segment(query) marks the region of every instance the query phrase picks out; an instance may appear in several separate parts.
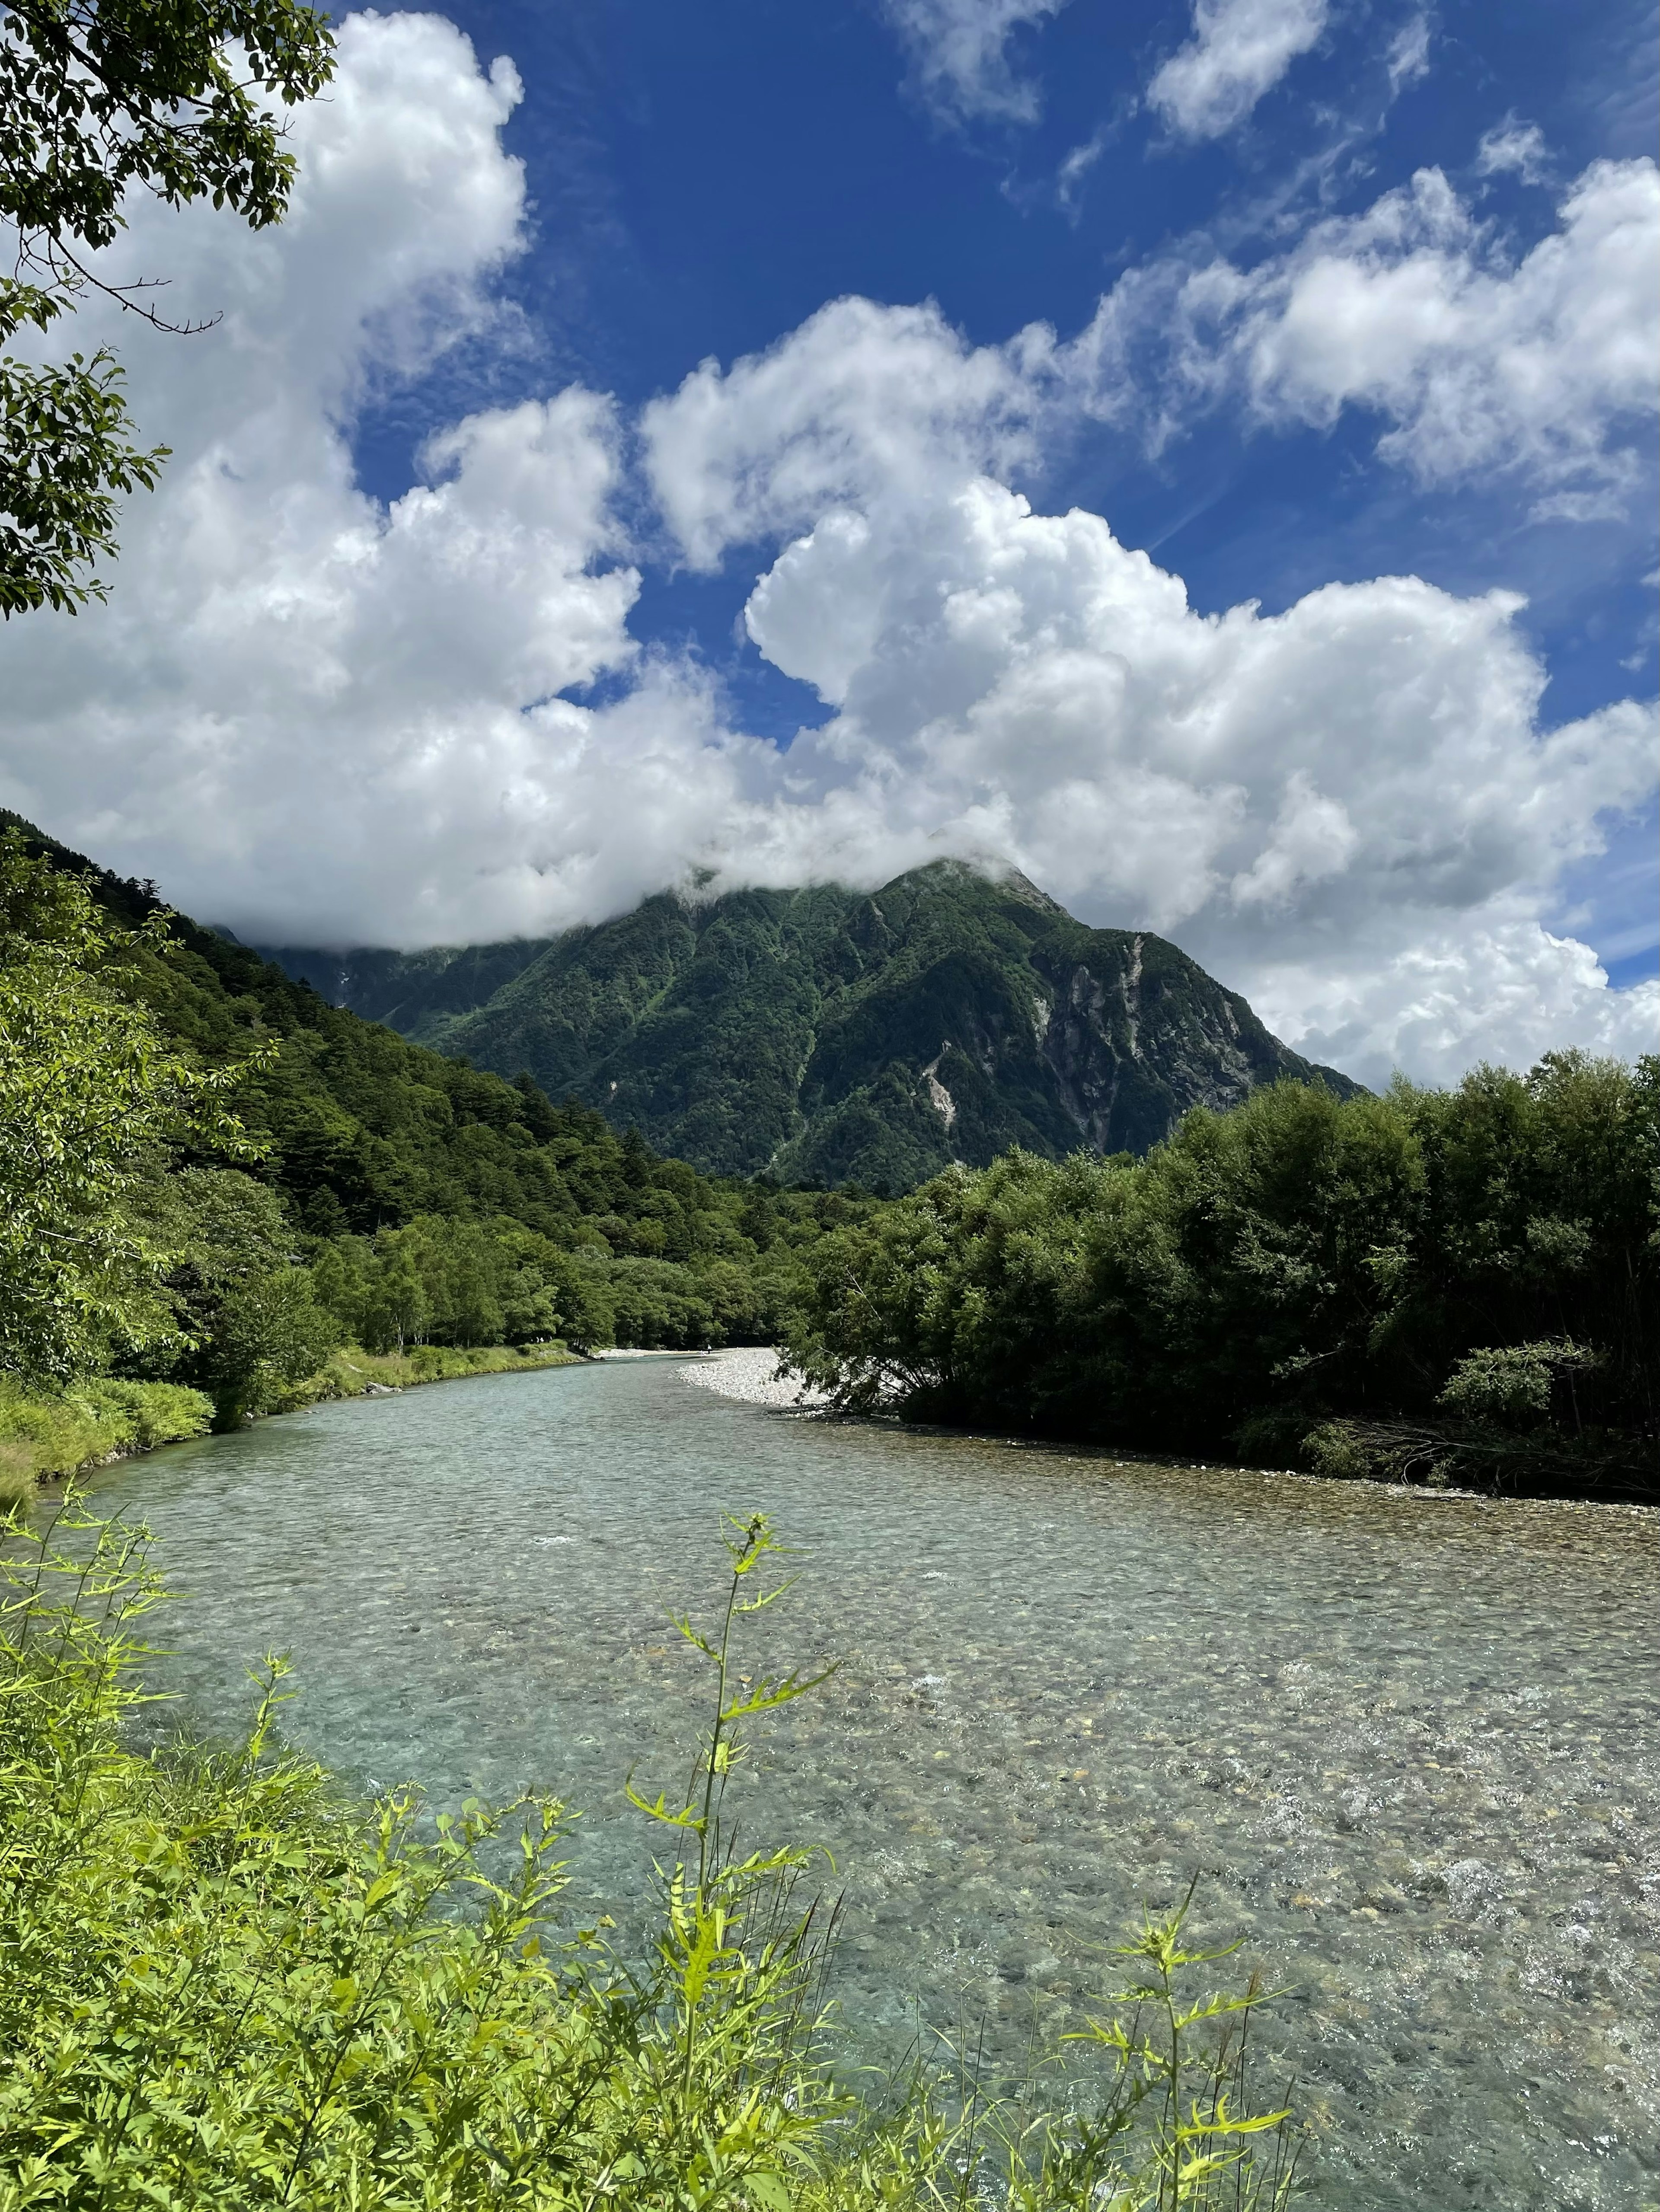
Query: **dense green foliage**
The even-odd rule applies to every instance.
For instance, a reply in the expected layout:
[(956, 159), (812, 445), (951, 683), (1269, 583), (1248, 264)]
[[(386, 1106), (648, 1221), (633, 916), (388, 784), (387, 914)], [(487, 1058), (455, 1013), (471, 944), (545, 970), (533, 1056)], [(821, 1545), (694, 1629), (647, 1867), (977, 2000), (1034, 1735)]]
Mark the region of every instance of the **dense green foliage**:
[(1224, 1116), (1198, 1110), (1145, 1160), (1046, 1162), (1015, 1151), (981, 1174), (950, 1173), (872, 1221), (827, 1239), (813, 1255), (813, 1287), (790, 1340), (794, 1361), (850, 1409), (895, 1403), (912, 1416), (1197, 1453), (1285, 1457), (1300, 1449), (1333, 1473), (1378, 1470), (1654, 1492), (1660, 1276), (1660, 1059), (1630, 1067), (1562, 1054), (1523, 1076), (1484, 1068), (1445, 1093), (1398, 1085), (1386, 1097), (1340, 1100), (1319, 1088), (1280, 1084)]
[(711, 1672), (713, 1719), (685, 1791), (642, 1808), (678, 1850), (661, 1879), (644, 1954), (624, 1960), (603, 1932), (560, 1923), (562, 1808), (543, 1796), (423, 1823), (409, 1795), (358, 1808), (342, 1801), (322, 1771), (276, 1743), (284, 1666), (268, 1659), (252, 1733), (231, 1751), (137, 1750), (123, 1727), (140, 1698), (141, 1619), (161, 1595), (142, 1539), (71, 1518), (0, 1556), (0, 2212), (939, 2212), (989, 2199), (1019, 2212), (1266, 2212), (1286, 2203), (1298, 2146), (1282, 2108), (1254, 2109), (1244, 2089), (1238, 2032), (1259, 1996), (1185, 1994), (1213, 1956), (1184, 1948), (1180, 1912), (1147, 1925), (1128, 1948), (1134, 2012), (1100, 2021), (1085, 2041), (1102, 2062), (1056, 2112), (1007, 2098), (948, 2101), (926, 2076), (885, 2104), (859, 2103), (837, 2083), (821, 1999), (822, 1918), (802, 1897), (808, 1855), (788, 1849), (736, 1858), (726, 1844), (720, 1806), (745, 1723), (812, 1686), (801, 1678), (739, 1675), (745, 1620), (782, 1594), (751, 1580), (775, 1547), (762, 1519), (733, 1528), (727, 1601), (707, 1626), (679, 1625)]
[(765, 1193), (743, 1214), (767, 1241), (761, 1249), (727, 1212), (716, 1210), (681, 1234), (679, 1259), (663, 1257), (664, 1245), (687, 1216), (660, 1191), (626, 1219), (616, 1212), (584, 1218), (564, 1237), (543, 1236), (507, 1218), (481, 1221), (426, 1215), (371, 1238), (340, 1237), (319, 1246), (312, 1277), (316, 1294), (353, 1340), (371, 1351), (404, 1350), (408, 1345), (533, 1344), (560, 1335), (581, 1346), (703, 1346), (732, 1341), (771, 1341), (800, 1279), (793, 1228), (816, 1234), (823, 1219), (854, 1216), (857, 1208), (834, 1201), (791, 1205)]
[(0, 1370), (59, 1382), (105, 1359), (116, 1342), (138, 1352), (171, 1351), (179, 1340), (165, 1301), (155, 1296), (166, 1253), (144, 1230), (138, 1195), (147, 1167), (168, 1147), (192, 1142), (245, 1152), (241, 1128), (223, 1109), (228, 1073), (204, 1073), (187, 1062), (133, 997), (143, 961), (156, 961), (165, 946), (158, 916), (133, 934), (110, 926), (80, 883), (27, 853), (14, 832), (0, 841)]
[[(192, 1167), (153, 1176), (143, 1194), (147, 1208), (146, 1230), (153, 1246), (168, 1255), (161, 1292), (173, 1334), (165, 1370), (210, 1395), (221, 1428), (238, 1426), (247, 1414), (272, 1409), (287, 1389), (318, 1370), (349, 1331), (314, 1292), (311, 1273), (297, 1261), (282, 1202), (274, 1191), (240, 1170)], [(164, 1364), (152, 1351), (125, 1355), (127, 1363), (149, 1372)]]
[[(143, 450), (131, 442), (119, 365), (107, 351), (42, 367), (0, 353), (0, 617), (46, 607), (72, 614), (89, 601), (106, 599), (108, 586), (90, 569), (100, 556), (114, 552), (118, 500), (137, 489), (153, 489), (168, 449)], [(46, 331), (66, 309), (66, 286), (46, 287), (0, 277), (0, 346), (9, 345), (21, 331)], [(15, 20), (9, 9), (0, 25)]]
[[(333, 50), (326, 15), (287, 0), (10, 0), (0, 15), (0, 213), (14, 235), (16, 272), (0, 280), (0, 345), (27, 326), (47, 331), (93, 283), (84, 256), (110, 245), (125, 225), (125, 197), (143, 189), (175, 207), (204, 198), (232, 209), (256, 229), (282, 218), (295, 167), (282, 143), (284, 123), (264, 97), (290, 106), (317, 94), (331, 74)], [(106, 351), (47, 367), (0, 357), (0, 615), (46, 606), (72, 613), (107, 589), (88, 569), (112, 544), (117, 495), (153, 483), (166, 450), (146, 453), (132, 445), (117, 362)], [(117, 292), (125, 305), (159, 322), (149, 299), (156, 280), (149, 274)]]
[(1292, 1074), (1352, 1091), (1343, 1077), (1312, 1068), (1272, 1038), (1247, 1006), (1161, 938), (1084, 927), (1018, 876), (995, 881), (958, 862), (939, 862), (866, 896), (834, 884), (695, 900), (663, 893), (619, 919), (547, 941), (410, 954), (274, 955), (332, 1000), (508, 1076), (526, 1069), (552, 1095), (573, 1094), (705, 1171), (903, 1191), (957, 1160), (981, 1166), (1012, 1144), (1057, 1160), (1078, 1148), (1145, 1152), (1193, 1105), (1229, 1106), (1261, 1083)]

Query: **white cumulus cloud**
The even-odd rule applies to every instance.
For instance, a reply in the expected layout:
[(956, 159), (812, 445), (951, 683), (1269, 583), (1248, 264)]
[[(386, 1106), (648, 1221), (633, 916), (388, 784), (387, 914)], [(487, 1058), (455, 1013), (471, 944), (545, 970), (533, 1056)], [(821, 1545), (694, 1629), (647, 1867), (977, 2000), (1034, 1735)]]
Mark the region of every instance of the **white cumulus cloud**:
[[(1655, 710), (1632, 702), (1553, 731), (1539, 717), (1546, 673), (1517, 629), (1513, 594), (1459, 598), (1409, 576), (1322, 588), (1274, 617), (1246, 605), (1214, 617), (1194, 613), (1181, 584), (1086, 512), (1047, 516), (983, 472), (948, 482), (969, 444), (954, 414), (923, 409), (910, 419), (930, 464), (897, 471), (872, 464), (867, 442), (838, 434), (819, 516), (784, 545), (748, 600), (746, 623), (762, 652), (836, 708), (825, 728), (799, 735), (788, 756), (789, 797), (771, 832), (726, 863), (724, 879), (786, 882), (830, 866), (809, 829), (816, 810), (834, 811), (842, 859), (863, 881), (932, 849), (1006, 858), (1090, 919), (1160, 928), (1271, 1008), (1284, 1033), (1372, 1080), (1402, 1060), (1424, 1074), (1446, 1075), (1484, 1054), (1514, 1059), (1566, 1042), (1634, 1053), (1655, 1042), (1660, 992), (1614, 992), (1586, 946), (1540, 926), (1563, 869), (1601, 849), (1610, 811), (1640, 804), (1654, 787)], [(702, 456), (742, 440), (742, 468), (714, 471), (690, 509), (706, 559), (719, 552), (718, 515), (737, 540), (767, 507), (769, 413), (754, 408), (753, 364), (738, 363), (728, 380), (707, 367), (684, 389)], [(836, 422), (864, 419), (849, 386), (833, 374), (818, 331), (812, 356), (816, 388), (836, 393)], [(660, 404), (654, 427), (661, 450), (677, 450), (676, 398)], [(794, 484), (798, 429), (778, 423), (778, 456)]]
[[(1213, 617), (1193, 612), (1180, 581), (1117, 540), (1098, 515), (1037, 515), (1021, 497), (982, 477), (925, 508), (836, 509), (784, 550), (748, 603), (750, 632), (776, 665), (817, 686), (839, 709), (825, 729), (798, 738), (788, 760), (801, 792), (859, 787), (888, 826), (1010, 859), (1084, 915), (1164, 930), (1247, 991), (1271, 988), (1283, 1021), (1295, 998), (1284, 976), (1314, 976), (1302, 1027), (1331, 1029), (1339, 994), (1343, 1062), (1379, 1072), (1420, 992), (1420, 951), (1438, 946), (1440, 1002), (1462, 1006), (1461, 1049), (1478, 1036), (1495, 1053), (1526, 1048), (1534, 1033), (1491, 988), (1492, 944), (1525, 939), (1532, 969), (1557, 974), (1547, 1002), (1561, 1042), (1578, 1003), (1583, 1041), (1642, 1035), (1639, 1002), (1602, 989), (1584, 946), (1542, 938), (1535, 917), (1563, 866), (1600, 848), (1604, 811), (1639, 803), (1653, 786), (1654, 711), (1628, 704), (1551, 732), (1539, 726), (1544, 672), (1516, 630), (1513, 595), (1459, 599), (1411, 577), (1323, 587), (1274, 617), (1245, 605)], [(1471, 951), (1458, 999), (1458, 945)]]
[(794, 533), (842, 497), (882, 490), (892, 499), (917, 501), (939, 481), (988, 468), (1004, 472), (1035, 457), (1032, 416), (1051, 342), (1041, 325), (1005, 347), (969, 347), (933, 305), (893, 307), (854, 296), (830, 303), (765, 352), (741, 359), (727, 370), (707, 360), (670, 396), (648, 404), (641, 419), (649, 476), (658, 501), (690, 562), (702, 570), (716, 568), (729, 545)]
[(1195, 0), (1192, 38), (1158, 70), (1148, 87), (1148, 99), (1175, 131), (1191, 139), (1215, 139), (1237, 126), (1284, 75), (1293, 61), (1315, 46), (1327, 27), (1329, 0)]
[(1426, 1083), (1450, 1083), (1484, 1059), (1521, 1066), (1567, 1046), (1627, 1059), (1660, 1049), (1660, 984), (1651, 981), (1614, 992), (1589, 946), (1543, 928), (1522, 899), (1499, 899), (1449, 929), (1423, 932), (1408, 944), (1380, 946), (1377, 966), (1360, 969), (1352, 958), (1310, 953), (1257, 969), (1251, 979), (1252, 1003), (1270, 1028), (1305, 1055), (1343, 1068), (1377, 1088), (1399, 1068)]
[[(639, 582), (611, 511), (620, 466), (611, 403), (580, 389), (471, 416), (429, 441), (421, 482), (384, 507), (356, 484), (345, 431), (356, 396), (499, 321), (492, 280), (520, 242), (525, 180), (499, 139), (520, 90), (510, 64), (482, 70), (466, 40), (439, 17), (356, 15), (340, 27), (340, 69), (329, 95), (293, 118), (301, 176), (289, 221), (257, 236), (203, 209), (173, 216), (143, 200), (106, 267), (171, 270), (170, 309), (222, 319), (190, 340), (137, 332), (84, 310), (77, 341), (118, 338), (141, 432), (174, 449), (156, 494), (128, 503), (112, 603), (72, 619), (40, 614), (6, 627), (0, 650), (10, 713), (0, 784), (7, 802), (108, 864), (156, 877), (189, 909), (247, 933), (325, 942), (423, 941), (555, 924), (631, 898), (677, 873), (698, 819), (685, 789), (698, 781), (713, 820), (740, 797), (745, 746), (713, 727), (697, 686), (655, 667), (640, 672), (635, 696), (604, 716), (553, 696), (640, 661), (626, 622)], [(629, 791), (627, 843), (618, 836), (617, 794)]]
[(1228, 261), (1152, 264), (1122, 278), (1070, 352), (1074, 368), (1102, 410), (1127, 419), (1141, 404), (1150, 410), (1155, 439), (1172, 435), (1195, 410), (1240, 401), (1264, 423), (1329, 427), (1347, 407), (1365, 408), (1384, 421), (1377, 452), (1427, 484), (1509, 471), (1566, 512), (1585, 511), (1638, 480), (1660, 392), (1660, 167), (1645, 159), (1593, 162), (1566, 191), (1555, 229), (1517, 257), (1469, 210), (1439, 170), (1426, 169), (1360, 214), (1318, 222), (1294, 248), (1244, 270)]

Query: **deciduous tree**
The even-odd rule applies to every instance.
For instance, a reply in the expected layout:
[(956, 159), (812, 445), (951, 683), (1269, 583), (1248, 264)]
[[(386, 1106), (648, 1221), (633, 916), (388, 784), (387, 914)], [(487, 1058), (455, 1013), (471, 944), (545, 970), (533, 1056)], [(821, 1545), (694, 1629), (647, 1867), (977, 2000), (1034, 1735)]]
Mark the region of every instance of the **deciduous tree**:
[[(284, 214), (295, 171), (282, 109), (316, 95), (331, 76), (334, 49), (326, 16), (293, 0), (9, 0), (0, 15), (0, 212), (14, 235), (15, 273), (0, 280), (0, 347), (27, 330), (46, 333), (91, 286), (166, 328), (148, 276), (113, 285), (90, 266), (89, 257), (118, 239), (128, 193), (144, 190), (173, 207), (208, 198), (261, 228)], [(0, 615), (47, 606), (70, 612), (107, 592), (92, 564), (113, 552), (118, 497), (154, 482), (167, 452), (135, 444), (116, 357), (103, 349), (52, 365), (0, 356)]]
[(133, 973), (124, 957), (142, 943), (158, 951), (167, 945), (166, 916), (158, 913), (141, 933), (122, 933), (109, 923), (79, 881), (28, 855), (15, 832), (0, 842), (0, 1366), (40, 1380), (64, 1380), (98, 1362), (116, 1338), (142, 1350), (176, 1334), (166, 1303), (156, 1295), (169, 1255), (137, 1222), (130, 1202), (138, 1184), (169, 1146), (189, 1140), (237, 1153), (252, 1149), (226, 1101), (239, 1070), (205, 1073), (191, 1066), (161, 1036), (147, 1009), (130, 994)]

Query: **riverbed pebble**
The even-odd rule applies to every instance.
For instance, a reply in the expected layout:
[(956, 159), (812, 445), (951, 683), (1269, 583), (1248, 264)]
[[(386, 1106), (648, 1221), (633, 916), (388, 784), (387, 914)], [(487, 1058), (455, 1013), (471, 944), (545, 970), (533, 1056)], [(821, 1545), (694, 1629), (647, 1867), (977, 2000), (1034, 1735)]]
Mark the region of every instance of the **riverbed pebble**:
[(737, 1347), (716, 1352), (676, 1370), (678, 1377), (700, 1388), (750, 1403), (790, 1409), (815, 1408), (825, 1403), (824, 1394), (808, 1389), (797, 1376), (777, 1380), (779, 1353), (772, 1347)]

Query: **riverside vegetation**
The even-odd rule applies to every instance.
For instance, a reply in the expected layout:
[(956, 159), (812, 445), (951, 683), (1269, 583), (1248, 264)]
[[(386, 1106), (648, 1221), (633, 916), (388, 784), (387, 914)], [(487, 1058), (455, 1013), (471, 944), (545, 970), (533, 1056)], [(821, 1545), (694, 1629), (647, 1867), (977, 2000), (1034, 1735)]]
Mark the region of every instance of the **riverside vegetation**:
[(795, 1368), (847, 1411), (895, 1407), (909, 1417), (1256, 1462), (1297, 1457), (1324, 1472), (1657, 1498), (1656, 1322), (1660, 1319), (1660, 1058), (1628, 1066), (1570, 1053), (1549, 1055), (1526, 1076), (1483, 1067), (1448, 1092), (1396, 1083), (1385, 1097), (1340, 1100), (1316, 1086), (1275, 1085), (1223, 1116), (1199, 1109), (1145, 1158), (1045, 1160), (1014, 1151), (981, 1173), (947, 1173), (873, 1219), (828, 1237), (811, 1256), (812, 1288), (797, 1309), (788, 1346)]
[(564, 1811), (544, 1796), (426, 1820), (409, 1794), (358, 1807), (277, 1739), (286, 1666), (267, 1657), (250, 1733), (230, 1749), (133, 1742), (146, 1615), (163, 1595), (143, 1535), (70, 1512), (0, 1555), (0, 2028), (10, 2061), (0, 2088), (0, 2209), (164, 2207), (583, 2210), (610, 2204), (653, 2212), (843, 2212), (996, 2204), (1013, 2212), (1268, 2212), (1289, 2202), (1303, 2140), (1286, 2105), (1254, 2101), (1246, 2059), (1258, 1986), (1215, 1992), (1200, 1978), (1224, 1953), (1189, 1947), (1186, 1905), (1149, 1920), (1124, 1949), (1125, 2006), (1068, 2042), (1090, 2064), (994, 2087), (927, 2064), (879, 2092), (849, 2090), (821, 1986), (831, 1928), (807, 1893), (810, 1855), (792, 1848), (737, 1856), (721, 1818), (726, 1779), (745, 1754), (745, 1725), (808, 1692), (820, 1677), (742, 1674), (741, 1632), (789, 1587), (763, 1582), (779, 1548), (763, 1516), (728, 1526), (726, 1598), (707, 1626), (686, 1614), (675, 1626), (709, 1670), (711, 1717), (684, 1794), (629, 1795), (674, 1854), (659, 1871), (655, 1930), (636, 1956), (560, 1917)]

